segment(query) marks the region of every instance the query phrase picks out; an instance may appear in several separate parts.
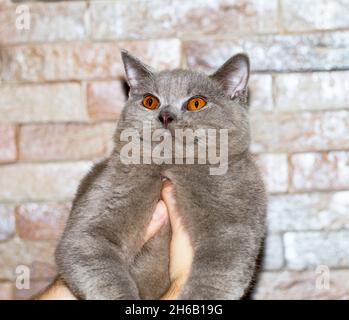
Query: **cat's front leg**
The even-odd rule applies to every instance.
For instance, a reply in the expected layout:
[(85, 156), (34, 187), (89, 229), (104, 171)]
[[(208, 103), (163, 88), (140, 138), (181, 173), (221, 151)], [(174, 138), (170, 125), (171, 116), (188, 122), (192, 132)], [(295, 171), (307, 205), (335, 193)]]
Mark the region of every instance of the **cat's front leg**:
[(231, 226), (227, 226), (215, 227), (214, 225), (208, 226), (211, 232), (206, 232), (205, 237), (200, 237), (193, 242), (194, 256), (189, 276), (186, 283), (177, 299), (197, 299), (201, 300), (220, 299), (241, 299), (249, 286), (254, 272), (256, 258), (260, 249), (261, 239), (256, 237), (254, 232), (248, 225), (236, 224)]
[(90, 300), (109, 300), (132, 299), (139, 299), (138, 290), (136, 283), (131, 276), (124, 260), (117, 251), (118, 251), (102, 234), (79, 234), (79, 235), (72, 233), (70, 238), (65, 237), (61, 242), (58, 248), (58, 254), (57, 263), (59, 266), (59, 273), (70, 289), (78, 298)]
[(146, 227), (150, 221), (152, 213), (159, 198), (161, 183), (160, 176), (156, 170), (149, 166), (124, 166), (120, 164), (116, 165), (111, 161), (107, 161), (96, 166), (86, 178), (82, 181), (62, 238), (56, 250), (56, 258), (59, 274), (67, 284), (74, 294), (80, 298), (89, 299), (139, 299), (138, 287), (130, 272), (131, 266), (137, 253), (142, 249)]
[[(257, 175), (253, 174), (254, 179), (248, 180), (241, 176), (240, 170), (234, 170), (234, 175), (216, 176), (209, 176), (205, 167), (176, 166), (168, 169), (164, 174), (173, 182), (176, 205), (184, 228), (189, 236), (193, 253), (192, 264), (184, 285), (178, 296), (179, 299), (241, 299), (249, 286), (255, 271), (255, 266), (264, 235), (264, 225), (266, 206), (264, 188)], [(255, 173), (254, 167), (249, 167), (249, 172)]]

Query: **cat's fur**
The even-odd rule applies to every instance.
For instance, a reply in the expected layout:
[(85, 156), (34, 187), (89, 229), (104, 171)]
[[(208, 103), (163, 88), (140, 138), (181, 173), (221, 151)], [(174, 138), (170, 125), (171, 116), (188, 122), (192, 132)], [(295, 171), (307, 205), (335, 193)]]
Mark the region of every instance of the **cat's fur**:
[[(56, 259), (60, 274), (74, 294), (83, 299), (157, 299), (169, 288), (168, 261), (170, 229), (168, 224), (150, 241), (142, 248), (142, 239), (159, 197), (163, 176), (169, 178), (172, 182), (183, 223), (190, 237), (194, 254), (192, 266), (186, 283), (178, 299), (240, 299), (250, 284), (265, 229), (266, 198), (263, 183), (249, 152), (250, 135), (247, 108), (241, 99), (245, 94), (249, 71), (248, 57), (241, 54), (230, 58), (217, 72), (210, 76), (195, 71), (181, 70), (155, 72), (135, 58), (123, 51), (122, 56), (131, 90), (114, 137), (115, 147), (110, 157), (95, 166), (80, 184), (66, 228), (56, 251)], [(132, 127), (141, 129), (143, 120), (151, 121), (153, 128), (162, 128), (163, 124), (159, 120), (159, 112), (165, 109), (172, 113), (175, 119), (168, 128), (171, 132), (176, 128), (200, 128), (229, 129), (229, 168), (225, 175), (209, 175), (209, 164), (182, 165), (170, 164), (157, 165), (153, 164), (125, 165), (120, 160), (119, 153), (122, 145), (119, 138), (121, 129)], [(186, 100), (195, 95), (206, 96), (207, 106), (199, 111), (191, 112), (183, 108)], [(142, 106), (143, 95), (150, 92), (158, 97), (161, 103), (157, 110), (149, 110)]]

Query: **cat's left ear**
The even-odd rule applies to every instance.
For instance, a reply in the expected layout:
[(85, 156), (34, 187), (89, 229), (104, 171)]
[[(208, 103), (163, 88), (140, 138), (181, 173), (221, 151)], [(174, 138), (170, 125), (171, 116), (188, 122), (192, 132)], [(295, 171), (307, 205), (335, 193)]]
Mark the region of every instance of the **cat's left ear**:
[(219, 83), (227, 96), (232, 99), (237, 98), (244, 100), (247, 99), (247, 85), (249, 77), (250, 69), (249, 59), (247, 55), (242, 53), (240, 53), (233, 56), (228, 60), (213, 74), (210, 77)]
[(141, 84), (143, 82), (151, 79), (153, 74), (152, 71), (151, 67), (148, 66), (141, 62), (141, 61), (130, 54), (125, 50), (122, 50), (121, 53), (122, 59), (124, 66), (127, 78), (128, 83), (131, 89), (135, 88)]

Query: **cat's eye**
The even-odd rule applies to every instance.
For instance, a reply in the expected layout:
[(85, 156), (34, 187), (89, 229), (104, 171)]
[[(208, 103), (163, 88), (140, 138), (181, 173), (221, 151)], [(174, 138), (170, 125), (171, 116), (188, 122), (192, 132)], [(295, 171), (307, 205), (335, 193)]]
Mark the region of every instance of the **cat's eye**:
[(143, 106), (147, 108), (152, 110), (156, 109), (159, 105), (159, 100), (154, 96), (150, 94), (149, 94), (144, 97), (142, 102)]
[(206, 105), (206, 101), (203, 98), (199, 97), (192, 97), (187, 103), (187, 110), (192, 111), (196, 111), (201, 109)]

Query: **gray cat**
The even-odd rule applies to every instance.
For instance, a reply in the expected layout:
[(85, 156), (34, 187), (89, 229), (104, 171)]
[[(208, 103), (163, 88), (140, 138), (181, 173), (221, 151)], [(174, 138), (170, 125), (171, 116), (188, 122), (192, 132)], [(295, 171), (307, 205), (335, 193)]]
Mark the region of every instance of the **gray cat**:
[[(142, 238), (159, 198), (163, 177), (170, 179), (174, 187), (178, 207), (184, 225), (190, 237), (194, 254), (191, 269), (187, 280), (179, 295), (178, 299), (239, 299), (243, 297), (251, 281), (265, 231), (266, 196), (262, 180), (249, 152), (250, 134), (247, 108), (244, 100), (249, 76), (249, 60), (245, 54), (235, 55), (210, 76), (195, 71), (181, 70), (156, 72), (123, 50), (122, 57), (130, 89), (130, 93), (114, 136), (115, 147), (110, 157), (95, 166), (80, 184), (64, 233), (56, 251), (56, 260), (60, 275), (77, 297), (84, 299), (157, 299), (165, 293), (170, 284), (168, 271), (170, 230), (168, 223), (153, 239), (143, 246)], [(142, 142), (145, 138), (142, 134), (143, 121), (150, 122), (153, 131), (159, 129), (174, 133), (176, 129), (228, 129), (228, 165), (226, 174), (210, 175), (210, 164), (157, 164), (153, 163), (125, 164), (122, 160), (121, 151), (126, 142), (119, 138), (123, 129), (132, 128), (138, 130)], [(144, 158), (144, 149), (139, 156)]]

